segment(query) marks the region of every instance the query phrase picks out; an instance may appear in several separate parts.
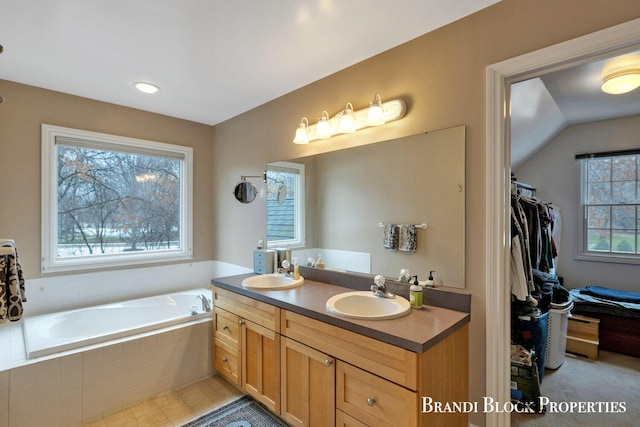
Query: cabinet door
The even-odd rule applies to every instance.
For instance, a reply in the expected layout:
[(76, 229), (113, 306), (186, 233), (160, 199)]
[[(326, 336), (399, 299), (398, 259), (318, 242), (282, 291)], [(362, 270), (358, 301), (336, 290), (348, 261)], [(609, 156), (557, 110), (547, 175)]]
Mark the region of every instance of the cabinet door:
[(281, 417), (293, 426), (326, 427), (333, 427), (335, 423), (335, 359), (327, 355), (291, 339), (282, 336), (281, 341), (282, 397), (282, 406)]
[(242, 389), (269, 408), (273, 413), (280, 414), (280, 345), (279, 334), (269, 329), (249, 321), (241, 320), (242, 348), (241, 352), (242, 364)]

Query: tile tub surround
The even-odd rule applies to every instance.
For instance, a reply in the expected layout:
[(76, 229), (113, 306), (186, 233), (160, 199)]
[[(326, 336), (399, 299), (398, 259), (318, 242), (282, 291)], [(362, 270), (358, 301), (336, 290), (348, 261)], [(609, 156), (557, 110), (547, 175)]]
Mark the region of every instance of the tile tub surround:
[(130, 405), (189, 384), (213, 375), (211, 341), (212, 327), (210, 318), (197, 323), (173, 328), (74, 353), (62, 353), (56, 357), (36, 359), (31, 363), (0, 372), (0, 426), (16, 427), (39, 426), (56, 427), (79, 426), (83, 423), (102, 417)]
[[(325, 303), (331, 296), (355, 289), (363, 290), (354, 286), (363, 284), (340, 273), (330, 272), (350, 283), (348, 287), (335, 285), (312, 280), (309, 269), (301, 270), (301, 275), (305, 277), (304, 284), (296, 288), (284, 290), (250, 290), (243, 287), (241, 283), (244, 278), (256, 275), (248, 274), (212, 279), (212, 284), (221, 288), (339, 327), (418, 353), (423, 353), (469, 322), (470, 317), (468, 313), (435, 306), (425, 306), (420, 310), (414, 310), (408, 315), (402, 318), (382, 320), (364, 320), (345, 318), (331, 314), (326, 309)], [(367, 284), (372, 280), (369, 275)]]

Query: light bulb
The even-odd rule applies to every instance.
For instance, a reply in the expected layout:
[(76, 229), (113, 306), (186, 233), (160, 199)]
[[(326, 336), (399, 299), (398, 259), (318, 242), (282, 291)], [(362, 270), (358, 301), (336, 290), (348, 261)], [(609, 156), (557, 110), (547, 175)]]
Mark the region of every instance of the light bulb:
[(308, 144), (309, 142), (307, 129), (308, 127), (308, 120), (304, 117), (303, 117), (297, 129), (294, 137), (293, 142), (297, 144)]
[(328, 113), (325, 111), (323, 111), (321, 117), (319, 117), (316, 126), (316, 131), (317, 137), (323, 139), (327, 139), (331, 137), (331, 127), (329, 121)]
[(376, 93), (373, 100), (370, 102), (370, 106), (368, 112), (368, 124), (377, 126), (385, 124), (385, 122), (380, 94)]
[(347, 103), (345, 109), (343, 109), (342, 113), (339, 120), (339, 129), (341, 133), (351, 133), (355, 132), (355, 124), (353, 112), (353, 107), (351, 103)]

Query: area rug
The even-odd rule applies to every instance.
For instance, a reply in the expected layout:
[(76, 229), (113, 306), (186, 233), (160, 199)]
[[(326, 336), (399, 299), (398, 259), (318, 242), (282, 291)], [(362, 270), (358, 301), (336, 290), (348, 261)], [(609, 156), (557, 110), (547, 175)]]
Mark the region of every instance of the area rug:
[(184, 425), (183, 427), (267, 427), (278, 426), (287, 427), (288, 424), (271, 414), (265, 406), (248, 396), (244, 396), (216, 410)]

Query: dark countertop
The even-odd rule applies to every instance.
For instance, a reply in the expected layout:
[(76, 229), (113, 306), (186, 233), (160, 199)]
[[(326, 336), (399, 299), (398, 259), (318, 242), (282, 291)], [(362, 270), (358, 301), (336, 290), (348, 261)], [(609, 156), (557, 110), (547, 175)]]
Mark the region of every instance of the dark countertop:
[(294, 289), (276, 290), (249, 289), (242, 287), (242, 279), (256, 275), (255, 273), (211, 279), (212, 285), (309, 317), (339, 327), (418, 353), (424, 352), (469, 322), (471, 314), (441, 307), (426, 305), (421, 309), (413, 309), (409, 315), (397, 319), (375, 320), (364, 320), (347, 318), (332, 314), (325, 309), (326, 302), (333, 295), (353, 290), (353, 288), (334, 285), (316, 281), (305, 279), (304, 284)]

